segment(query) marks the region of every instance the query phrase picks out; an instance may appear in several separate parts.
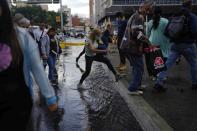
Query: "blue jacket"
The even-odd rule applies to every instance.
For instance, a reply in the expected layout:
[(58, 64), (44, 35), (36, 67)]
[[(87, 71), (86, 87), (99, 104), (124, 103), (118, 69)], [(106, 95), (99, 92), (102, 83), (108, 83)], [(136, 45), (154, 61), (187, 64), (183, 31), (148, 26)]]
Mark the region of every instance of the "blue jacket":
[(109, 31), (110, 30), (105, 30), (101, 38), (101, 39), (103, 43), (106, 47), (105, 49), (108, 48), (110, 41), (111, 43), (111, 37), (110, 39), (111, 35)]
[(35, 80), (37, 84), (40, 89), (42, 94), (45, 98), (48, 105), (51, 105), (56, 103), (57, 99), (55, 95), (54, 91), (49, 82), (47, 77), (40, 59), (39, 52), (37, 44), (25, 29), (18, 27), (16, 28), (18, 39), (19, 39), (19, 43), (21, 47), (23, 53), (24, 61), (23, 65), (23, 69), (25, 80), (26, 83), (30, 90), (31, 94), (33, 94), (33, 80)]

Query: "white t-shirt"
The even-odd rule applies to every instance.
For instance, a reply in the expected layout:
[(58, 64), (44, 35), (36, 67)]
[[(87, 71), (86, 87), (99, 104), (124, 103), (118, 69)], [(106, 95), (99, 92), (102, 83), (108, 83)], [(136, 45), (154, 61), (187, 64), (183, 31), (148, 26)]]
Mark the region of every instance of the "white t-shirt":
[[(89, 45), (91, 41), (88, 37), (85, 41), (85, 51), (86, 55), (91, 57), (96, 55), (96, 53), (95, 53), (90, 49), (88, 45)], [(92, 43), (95, 48), (98, 48), (98, 43), (95, 41)]]

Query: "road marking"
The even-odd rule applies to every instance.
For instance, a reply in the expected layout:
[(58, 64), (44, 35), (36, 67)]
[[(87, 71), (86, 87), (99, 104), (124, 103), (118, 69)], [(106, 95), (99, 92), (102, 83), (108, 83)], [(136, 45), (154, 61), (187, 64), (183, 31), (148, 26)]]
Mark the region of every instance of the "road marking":
[(85, 44), (85, 42), (60, 42), (60, 46), (63, 50), (66, 46), (84, 46)]

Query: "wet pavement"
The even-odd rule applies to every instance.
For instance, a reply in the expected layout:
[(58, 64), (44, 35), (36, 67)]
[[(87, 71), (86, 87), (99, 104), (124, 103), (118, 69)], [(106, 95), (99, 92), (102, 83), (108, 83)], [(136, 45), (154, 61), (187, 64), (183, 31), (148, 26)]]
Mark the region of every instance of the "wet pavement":
[[(152, 93), (152, 90), (154, 83), (148, 75), (146, 70), (145, 69), (145, 74), (143, 78), (143, 84), (147, 85), (147, 87), (145, 90), (143, 97), (153, 108), (160, 116), (164, 118), (169, 125), (176, 131), (196, 131), (197, 129), (197, 111), (196, 113), (197, 107), (197, 101), (196, 103), (197, 95), (197, 90), (192, 90), (191, 88), (190, 73), (190, 68), (189, 66), (183, 57), (182, 58), (182, 62), (178, 65), (174, 65), (174, 67), (167, 72), (169, 72), (168, 79), (165, 85), (168, 89), (166, 93), (158, 94), (156, 94)], [(115, 66), (120, 63), (119, 62), (117, 50), (116, 52), (112, 54), (111, 53), (109, 58), (111, 59), (114, 66)], [(131, 68), (128, 63), (128, 68), (127, 72), (122, 72), (127, 75), (124, 79), (128, 82), (130, 82), (132, 76), (131, 72)]]
[[(32, 122), (31, 127), (33, 127), (34, 131), (140, 131), (142, 130), (127, 106), (127, 105), (116, 89), (117, 85), (114, 81), (114, 77), (111, 78), (108, 71), (104, 70), (101, 64), (95, 62), (93, 65), (91, 74), (84, 82), (83, 87), (87, 90), (78, 90), (77, 85), (82, 74), (84, 67), (84, 57), (83, 55), (79, 61), (80, 68), (76, 68), (75, 59), (79, 53), (83, 50), (83, 47), (70, 47), (65, 49), (59, 59), (57, 66), (59, 76), (58, 80), (59, 84), (58, 88), (55, 88), (57, 91), (59, 101), (58, 103), (59, 107), (64, 109), (64, 115), (58, 112), (54, 113), (50, 113), (45, 106), (40, 106), (39, 96), (34, 96), (34, 103)], [(38, 92), (38, 91), (35, 87), (35, 91)]]
[(90, 77), (86, 80), (84, 86), (88, 85), (87, 86), (91, 89), (85, 92), (82, 92), (84, 99), (88, 108), (90, 130), (93, 131), (140, 131), (142, 130), (127, 106), (127, 105), (116, 89), (117, 88), (118, 88), (117, 84), (114, 82), (114, 78), (111, 78), (108, 71), (106, 72), (101, 64), (95, 63), (97, 64), (92, 66), (95, 70), (91, 73)]
[(75, 57), (77, 52), (78, 52), (76, 48), (74, 52), (73, 53), (71, 48), (66, 50), (65, 49), (57, 62), (57, 67), (59, 76), (58, 80), (59, 84), (58, 87), (53, 87), (56, 91), (58, 98), (58, 105), (59, 107), (64, 109), (64, 114), (61, 114), (61, 112), (51, 113), (48, 110), (45, 106), (40, 106), (39, 97), (40, 96), (34, 97), (36, 98), (33, 111), (33, 124), (34, 131), (81, 131), (86, 130), (88, 124), (87, 123), (87, 117), (86, 108), (82, 100), (81, 100), (79, 91), (77, 89), (77, 84), (81, 75), (81, 73), (75, 66)]

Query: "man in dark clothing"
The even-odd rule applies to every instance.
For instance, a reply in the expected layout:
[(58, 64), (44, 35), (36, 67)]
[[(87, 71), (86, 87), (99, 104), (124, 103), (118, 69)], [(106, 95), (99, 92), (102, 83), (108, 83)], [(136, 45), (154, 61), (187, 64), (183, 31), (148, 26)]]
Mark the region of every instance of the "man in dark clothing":
[[(189, 28), (190, 31), (183, 31), (182, 37), (176, 40), (173, 40), (174, 44), (172, 45), (170, 54), (166, 63), (166, 65), (168, 69), (175, 63), (176, 59), (182, 55), (184, 56), (190, 65), (191, 69), (192, 83), (192, 89), (197, 89), (197, 48), (195, 44), (195, 38), (194, 36), (193, 38), (191, 33), (192, 27), (189, 27), (189, 23), (188, 25), (187, 23), (185, 28)], [(154, 87), (154, 90), (158, 92), (163, 92), (167, 89), (163, 87), (164, 83), (164, 79), (167, 75), (165, 70), (164, 72), (159, 73), (159, 75), (157, 79), (157, 81)], [(183, 0), (183, 2), (179, 16), (185, 15), (184, 16), (189, 19), (189, 16), (188, 16), (191, 12), (192, 1), (190, 0)]]
[(111, 26), (112, 25), (108, 24), (106, 30), (104, 31), (102, 36), (101, 39), (103, 43), (106, 47), (107, 49), (108, 47), (110, 42), (111, 43), (112, 42), (111, 35), (112, 37), (111, 30)]
[(127, 24), (127, 22), (124, 18), (122, 13), (121, 12), (117, 12), (119, 13), (116, 13), (116, 15), (118, 22), (117, 20), (118, 26), (118, 31), (117, 40), (118, 38), (117, 42), (117, 46), (119, 51), (120, 60), (120, 64), (117, 66), (118, 70), (122, 71), (126, 70), (126, 58), (125, 53), (121, 50), (120, 49), (121, 42), (124, 35)]
[[(145, 1), (142, 5), (141, 3), (139, 10), (134, 13), (130, 18), (128, 22), (122, 42), (120, 46), (120, 48), (126, 52), (128, 60), (133, 68), (132, 69), (132, 79), (129, 86), (128, 90), (130, 95), (142, 95), (143, 93), (144, 92), (139, 89), (142, 87), (142, 77), (144, 72), (143, 53), (143, 43), (147, 43), (149, 42), (144, 33), (144, 28), (145, 30), (144, 24), (145, 20), (145, 16), (151, 11), (152, 7), (152, 3), (147, 1)], [(125, 48), (123, 47), (128, 47), (124, 45), (130, 45), (129, 48)]]

